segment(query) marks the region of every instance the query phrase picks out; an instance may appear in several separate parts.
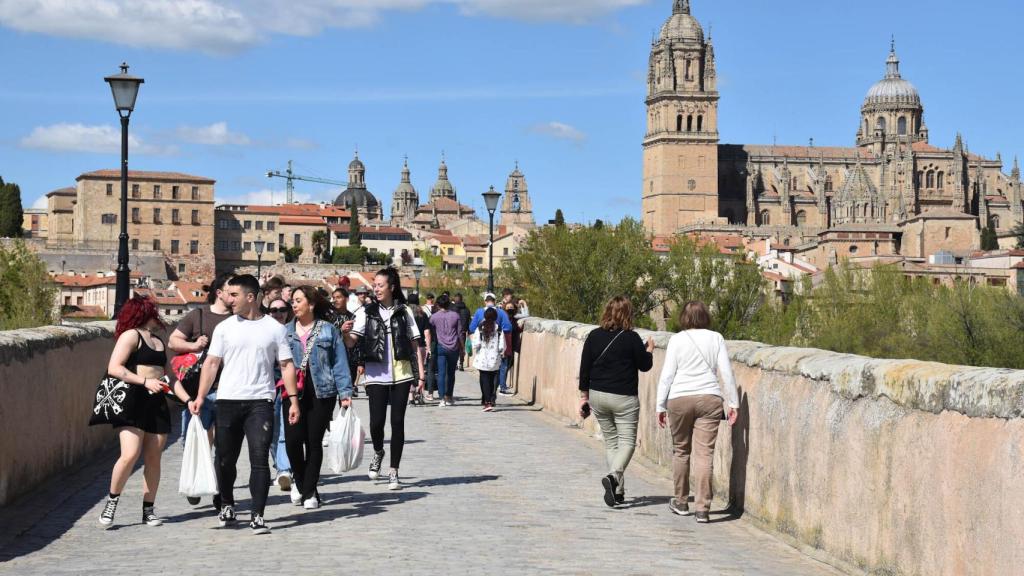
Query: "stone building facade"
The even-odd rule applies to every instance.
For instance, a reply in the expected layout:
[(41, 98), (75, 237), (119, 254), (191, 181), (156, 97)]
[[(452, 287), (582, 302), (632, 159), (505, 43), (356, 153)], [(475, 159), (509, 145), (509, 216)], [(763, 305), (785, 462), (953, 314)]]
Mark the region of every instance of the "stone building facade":
[(530, 197), (527, 183), (517, 161), (515, 167), (508, 177), (497, 222), (504, 225), (517, 227), (526, 230), (532, 229), (536, 226), (532, 208), (532, 202)]
[[(643, 221), (654, 235), (671, 235), (681, 231), (758, 228), (795, 245), (817, 241), (819, 233), (834, 227), (850, 225), (905, 228), (932, 217), (949, 222), (949, 212), (966, 216), (975, 224), (971, 235), (955, 224), (958, 252), (977, 248), (980, 228), (991, 225), (1002, 237), (1024, 216), (1024, 200), (1018, 161), (1006, 175), (1001, 156), (991, 159), (970, 152), (959, 134), (950, 149), (931, 145), (921, 96), (912, 83), (903, 78), (894, 43), (890, 50), (883, 78), (869, 89), (861, 109), (853, 146), (837, 147), (723, 144), (719, 142), (715, 59), (712, 43), (691, 13), (690, 0), (673, 0), (673, 12), (652, 46), (648, 73), (647, 132), (644, 141)], [(925, 226), (925, 253), (947, 246), (945, 224)]]
[(379, 223), (383, 220), (383, 209), (381, 204), (375, 196), (368, 190), (366, 182), (366, 167), (359, 158), (357, 153), (348, 168), (349, 178), (347, 188), (336, 199), (333, 205), (348, 211), (357, 210), (360, 222)]
[[(130, 171), (128, 175), (128, 222), (129, 248), (133, 251), (154, 251), (164, 254), (169, 278), (208, 280), (214, 274), (214, 179), (180, 173)], [(120, 234), (120, 170), (98, 170), (77, 176), (73, 195), (63, 189), (48, 194), (50, 230), (46, 244), (51, 248), (106, 248), (116, 252)]]

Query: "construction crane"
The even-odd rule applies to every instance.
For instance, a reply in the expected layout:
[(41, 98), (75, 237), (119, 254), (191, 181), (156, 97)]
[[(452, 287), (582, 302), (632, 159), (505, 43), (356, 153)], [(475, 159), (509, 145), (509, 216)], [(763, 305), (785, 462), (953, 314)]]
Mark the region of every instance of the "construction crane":
[(293, 171), (293, 162), (289, 159), (287, 170), (283, 173), (279, 171), (268, 171), (266, 174), (268, 178), (272, 178), (276, 177), (285, 179), (287, 184), (286, 188), (287, 192), (287, 204), (294, 204), (294, 181), (300, 181), (340, 186), (346, 186), (348, 183), (322, 178), (296, 175)]

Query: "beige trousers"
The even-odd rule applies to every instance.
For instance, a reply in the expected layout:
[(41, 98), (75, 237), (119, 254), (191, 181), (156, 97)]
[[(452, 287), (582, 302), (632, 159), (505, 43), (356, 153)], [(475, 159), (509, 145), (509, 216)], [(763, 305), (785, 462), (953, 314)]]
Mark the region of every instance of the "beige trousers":
[(693, 464), (696, 486), (695, 511), (702, 512), (710, 511), (712, 492), (713, 455), (719, 427), (724, 411), (722, 398), (716, 395), (683, 396), (669, 400), (667, 405), (669, 422), (673, 440), (673, 476), (676, 500), (687, 503), (690, 489), (691, 451), (693, 454)]

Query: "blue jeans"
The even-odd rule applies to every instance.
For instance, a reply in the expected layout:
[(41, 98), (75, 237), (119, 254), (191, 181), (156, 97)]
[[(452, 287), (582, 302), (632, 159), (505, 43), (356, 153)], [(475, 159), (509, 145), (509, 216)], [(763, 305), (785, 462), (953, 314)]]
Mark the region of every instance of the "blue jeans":
[(502, 392), (508, 392), (507, 382), (507, 378), (510, 365), (510, 358), (506, 357), (502, 357), (502, 358), (499, 370), (498, 380), (499, 390)]
[[(208, 394), (200, 410), (200, 418), (204, 428), (210, 430), (214, 425), (216, 421), (216, 401), (217, 393), (214, 391)], [(181, 420), (182, 427), (181, 430), (180, 443), (184, 445), (186, 433), (192, 417), (191, 413), (187, 407), (182, 411)]]
[(270, 447), (270, 453), (273, 458), (275, 471), (277, 471), (277, 475), (286, 474), (290, 474), (291, 470), (290, 461), (287, 454), (284, 430), (284, 415), (282, 395), (278, 393), (275, 398), (274, 405), (274, 413), (272, 435)]
[(437, 364), (438, 368), (438, 392), (442, 398), (454, 398), (454, 381), (459, 355), (459, 350), (449, 350), (442, 346), (438, 346)]

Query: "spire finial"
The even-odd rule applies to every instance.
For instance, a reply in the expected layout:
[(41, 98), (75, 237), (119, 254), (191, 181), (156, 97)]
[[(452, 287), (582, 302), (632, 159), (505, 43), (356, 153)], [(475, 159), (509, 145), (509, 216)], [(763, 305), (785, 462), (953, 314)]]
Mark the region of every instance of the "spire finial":
[(673, 9), (673, 14), (690, 14), (690, 0), (674, 0)]
[(358, 144), (356, 144), (355, 147), (354, 155), (355, 159), (358, 159), (359, 157), (359, 151)]
[(886, 78), (900, 78), (899, 66), (900, 62), (895, 50), (895, 37), (893, 34), (891, 41), (891, 51), (886, 63), (887, 65), (887, 69)]
[(891, 39), (891, 53), (895, 54), (895, 36), (896, 35), (892, 34)]

